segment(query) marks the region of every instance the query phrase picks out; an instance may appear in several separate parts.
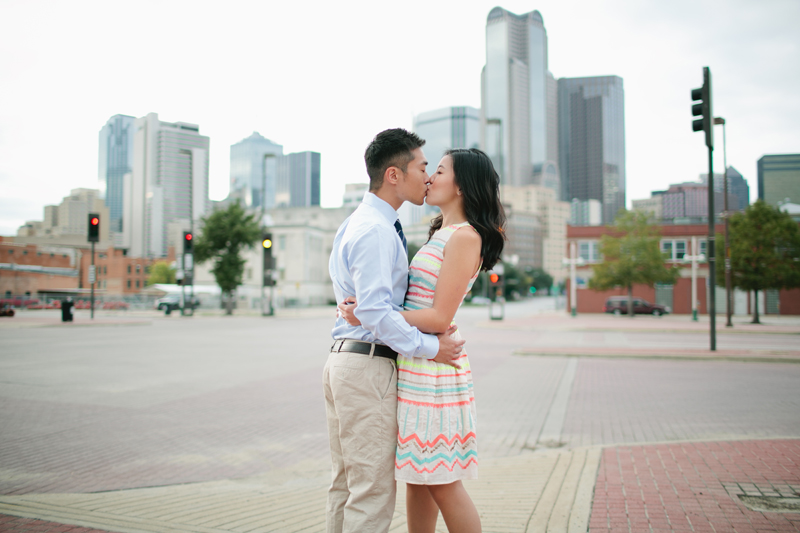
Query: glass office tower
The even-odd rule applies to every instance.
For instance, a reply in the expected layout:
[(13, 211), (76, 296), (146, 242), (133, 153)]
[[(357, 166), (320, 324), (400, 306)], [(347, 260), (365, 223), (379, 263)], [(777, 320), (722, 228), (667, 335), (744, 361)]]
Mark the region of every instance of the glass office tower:
[(623, 80), (618, 75), (580, 78), (562, 78), (558, 80), (559, 148), (561, 187), (562, 198), (585, 200), (599, 200), (603, 207), (603, 224), (613, 223), (619, 210), (625, 206), (626, 184), (625, 155), (624, 102)]
[[(446, 150), (453, 148), (480, 148), (480, 110), (469, 106), (453, 106), (421, 113), (414, 117), (414, 132), (426, 141), (423, 149), (429, 164), (426, 172), (432, 174)], [(426, 205), (416, 206), (406, 201), (398, 211), (401, 222), (404, 226), (408, 226), (419, 223), (427, 215), (437, 214), (439, 209)]]
[(307, 207), (320, 205), (320, 179), (321, 157), (319, 152), (306, 151), (279, 156), (276, 159), (275, 207)]
[(129, 255), (137, 257), (166, 257), (168, 252), (170, 225), (178, 225), (187, 230), (193, 224), (196, 229), (201, 219), (210, 209), (209, 192), (209, 138), (200, 134), (198, 125), (181, 122), (170, 123), (161, 121), (156, 113), (151, 113), (135, 120), (134, 127), (134, 155), (131, 176), (124, 181), (123, 234), (123, 246), (129, 249)]
[(261, 207), (262, 200), (267, 208), (275, 207), (276, 183), (276, 157), (283, 155), (283, 147), (262, 136), (257, 132), (230, 147), (230, 193), (240, 192), (248, 207)]
[(789, 203), (800, 203), (800, 154), (776, 154), (774, 155), (765, 155), (757, 161), (758, 183), (758, 198), (773, 206), (776, 206), (788, 200)]
[[(496, 6), (488, 15), (486, 30), (486, 64), (482, 73), (482, 126), (481, 145), (492, 158), (501, 177), (501, 183), (514, 186), (536, 184), (542, 181), (542, 176), (557, 171), (556, 148), (547, 144), (555, 144), (557, 122), (555, 118), (556, 101), (554, 80), (548, 69), (548, 41), (541, 14), (536, 10), (520, 16)], [(548, 176), (547, 182), (552, 183), (552, 176)]]
[(118, 233), (122, 231), (123, 201), (123, 177), (132, 171), (133, 159), (134, 125), (135, 117), (123, 115), (115, 115), (108, 120), (106, 124), (99, 132), (99, 159), (98, 180), (100, 190), (104, 192), (106, 205), (109, 209), (109, 230)]

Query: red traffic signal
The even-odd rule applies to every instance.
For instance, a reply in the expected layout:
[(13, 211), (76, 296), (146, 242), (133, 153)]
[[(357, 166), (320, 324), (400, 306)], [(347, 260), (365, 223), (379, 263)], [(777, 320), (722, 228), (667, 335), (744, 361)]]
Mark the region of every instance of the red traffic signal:
[(193, 234), (190, 232), (184, 232), (184, 237), (183, 244), (184, 254), (191, 253), (193, 252)]
[(490, 282), (493, 284), (497, 284), (499, 282), (500, 278), (500, 277), (497, 273), (493, 272), (489, 275)]
[(100, 221), (99, 214), (93, 213), (88, 214), (88, 233), (87, 238), (88, 242), (99, 242), (99, 229)]
[(193, 238), (192, 234), (191, 233), (187, 233), (185, 234), (185, 238), (187, 241), (191, 241)]

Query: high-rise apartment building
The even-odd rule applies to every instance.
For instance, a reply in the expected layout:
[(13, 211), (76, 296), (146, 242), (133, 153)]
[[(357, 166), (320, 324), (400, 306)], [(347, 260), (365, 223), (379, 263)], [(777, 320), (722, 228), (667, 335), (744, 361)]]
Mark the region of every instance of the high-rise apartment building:
[(321, 157), (319, 152), (306, 151), (278, 156), (276, 160), (275, 207), (311, 207), (320, 205), (320, 179)]
[(151, 113), (144, 117), (136, 119), (134, 126), (134, 155), (132, 172), (125, 177), (123, 210), (123, 245), (134, 257), (165, 257), (175, 231), (169, 231), (177, 225), (189, 230), (193, 222), (196, 228), (199, 221), (209, 210), (209, 138), (201, 135), (197, 125), (181, 122), (172, 123), (160, 121), (156, 113)]
[(513, 186), (540, 185), (557, 190), (559, 177), (557, 135), (557, 100), (555, 79), (548, 70), (548, 41), (541, 14), (537, 10), (519, 16), (496, 6), (488, 15), (486, 29), (486, 61), (482, 75), (481, 145), (493, 160), (503, 184)]
[(111, 219), (108, 224), (111, 231), (119, 233), (122, 229), (123, 191), (123, 182), (124, 176), (132, 171), (134, 131), (134, 116), (116, 115), (109, 119), (99, 133), (99, 160), (98, 179), (100, 190), (105, 192), (105, 203), (109, 210)]
[(585, 200), (594, 199), (603, 203), (603, 224), (609, 224), (613, 222), (619, 210), (625, 207), (626, 186), (624, 108), (623, 80), (618, 75), (580, 78), (562, 78), (558, 80), (558, 124), (561, 189), (562, 198)]
[(789, 203), (800, 203), (800, 154), (784, 154), (780, 155), (766, 155), (759, 159), (757, 164), (758, 176), (758, 198), (773, 206), (784, 202), (788, 199)]
[(242, 197), (246, 206), (255, 208), (259, 208), (264, 203), (267, 209), (275, 207), (276, 183), (276, 158), (284, 153), (282, 146), (262, 136), (257, 131), (253, 134), (230, 147), (230, 191), (232, 195)]

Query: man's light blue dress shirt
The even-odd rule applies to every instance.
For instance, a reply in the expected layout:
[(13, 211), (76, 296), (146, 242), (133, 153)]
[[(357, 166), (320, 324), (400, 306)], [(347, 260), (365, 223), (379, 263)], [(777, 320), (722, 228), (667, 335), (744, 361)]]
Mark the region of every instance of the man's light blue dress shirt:
[(436, 336), (422, 333), (408, 324), (400, 315), (408, 285), (408, 259), (403, 244), (394, 226), (398, 214), (388, 203), (367, 191), (361, 204), (341, 226), (336, 234), (329, 263), (329, 270), (337, 303), (341, 303), (347, 296), (355, 296), (357, 301), (355, 316), (361, 321), (361, 326), (350, 326), (342, 317), (337, 319), (331, 334), (334, 339), (350, 339), (384, 344), (406, 356), (433, 359), (439, 351), (439, 342)]

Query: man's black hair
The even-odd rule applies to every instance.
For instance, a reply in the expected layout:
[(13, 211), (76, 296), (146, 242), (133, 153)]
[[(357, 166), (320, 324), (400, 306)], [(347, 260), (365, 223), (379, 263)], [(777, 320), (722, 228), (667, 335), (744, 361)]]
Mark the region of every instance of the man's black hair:
[(368, 174), (370, 178), (370, 191), (374, 192), (381, 188), (386, 170), (390, 167), (394, 166), (406, 173), (408, 164), (414, 159), (412, 151), (423, 146), (426, 141), (413, 133), (401, 128), (396, 128), (383, 131), (377, 134), (366, 150), (364, 156)]

